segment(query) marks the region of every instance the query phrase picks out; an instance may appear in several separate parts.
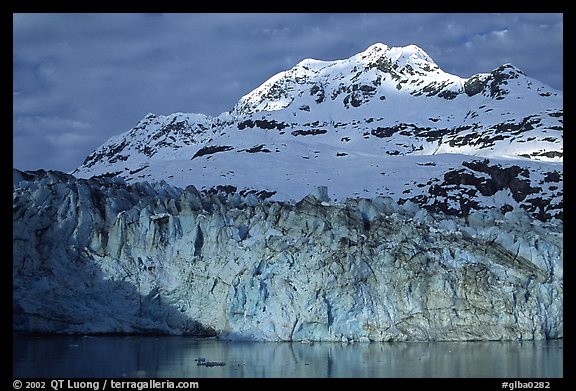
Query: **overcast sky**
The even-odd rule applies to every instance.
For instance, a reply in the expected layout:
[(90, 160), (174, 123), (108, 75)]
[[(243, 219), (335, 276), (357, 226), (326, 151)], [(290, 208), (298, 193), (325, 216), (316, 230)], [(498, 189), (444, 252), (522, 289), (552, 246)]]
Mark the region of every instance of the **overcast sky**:
[(563, 90), (563, 14), (213, 14), (13, 14), (13, 165), (20, 169), (55, 169), (69, 172), (80, 165), (86, 156), (110, 137), (129, 130), (148, 113), (162, 114), (189, 112), (216, 115), (229, 110), (242, 97), (274, 74), (290, 68), (304, 58), (331, 60), (347, 58), (378, 42), (393, 46), (417, 45), (427, 52), (444, 71), (464, 77), (481, 72), (488, 72), (505, 63), (512, 63), (527, 74), (559, 90)]

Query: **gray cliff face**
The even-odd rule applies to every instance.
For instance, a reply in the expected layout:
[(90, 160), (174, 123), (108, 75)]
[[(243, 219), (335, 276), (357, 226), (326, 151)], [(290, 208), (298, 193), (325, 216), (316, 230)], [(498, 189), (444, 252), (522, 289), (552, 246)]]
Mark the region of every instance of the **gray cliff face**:
[(563, 337), (563, 223), (541, 223), (529, 218), (525, 211), (515, 209), (504, 214), (494, 210), (473, 212), (465, 218), (430, 213), (409, 201), (400, 206), (390, 198), (356, 199), (331, 205), (324, 187), (295, 204), (259, 200), (253, 194), (243, 197), (235, 193), (200, 194), (192, 185), (184, 190), (164, 184), (126, 184), (120, 179), (93, 178), (85, 180), (53, 171), (22, 172), (14, 170), (13, 229), (14, 330), (25, 332), (97, 333), (114, 332), (143, 332), (204, 335), (217, 335), (223, 338), (286, 341), (369, 341), (542, 339)]

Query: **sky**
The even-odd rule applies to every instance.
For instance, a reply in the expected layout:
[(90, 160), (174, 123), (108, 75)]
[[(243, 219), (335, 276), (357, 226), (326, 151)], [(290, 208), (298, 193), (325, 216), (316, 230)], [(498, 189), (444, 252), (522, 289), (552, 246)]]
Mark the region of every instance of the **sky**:
[(528, 75), (558, 90), (563, 91), (563, 14), (537, 13), (472, 14), (438, 13), (380, 14), (376, 13), (298, 14), (226, 13), (206, 14), (97, 14), (15, 13), (13, 17), (13, 167), (24, 170), (49, 169), (69, 172), (81, 165), (85, 157), (111, 137), (129, 131), (147, 114), (167, 115), (176, 112), (199, 113), (215, 116), (232, 108), (239, 99), (277, 73), (291, 68), (303, 59), (335, 60), (348, 58), (378, 41), (392, 47), (414, 44), (426, 51), (444, 71), (463, 77), (488, 72), (505, 63), (511, 63)]

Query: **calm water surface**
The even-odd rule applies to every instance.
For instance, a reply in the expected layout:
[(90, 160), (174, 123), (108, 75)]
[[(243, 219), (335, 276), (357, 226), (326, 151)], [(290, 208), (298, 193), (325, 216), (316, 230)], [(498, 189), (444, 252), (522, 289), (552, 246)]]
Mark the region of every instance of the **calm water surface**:
[[(563, 377), (563, 340), (534, 342), (446, 342), (424, 343), (368, 343), (364, 344), (316, 343), (312, 344), (235, 342), (212, 340), (200, 340), (188, 337), (73, 337), (69, 336), (39, 337), (14, 336), (13, 377), (77, 377), (182, 378), (223, 377), (338, 377), (447, 378), (470, 377), (509, 378), (540, 378)], [(204, 357), (209, 360), (227, 362), (223, 367), (196, 366), (196, 357)]]

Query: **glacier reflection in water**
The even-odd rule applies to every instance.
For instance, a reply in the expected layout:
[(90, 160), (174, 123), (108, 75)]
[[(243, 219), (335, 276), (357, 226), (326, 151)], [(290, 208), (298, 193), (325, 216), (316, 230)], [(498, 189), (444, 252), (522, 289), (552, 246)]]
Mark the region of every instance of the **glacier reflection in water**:
[[(85, 337), (71, 336), (31, 337), (14, 336), (13, 377), (104, 377), (191, 378), (214, 377), (334, 377), (449, 378), (472, 377), (513, 378), (529, 377), (534, 378), (563, 377), (563, 340), (532, 342), (445, 342), (423, 343), (357, 343), (353, 344), (325, 343), (304, 344), (300, 343), (265, 343), (220, 341), (211, 339), (203, 340), (186, 337)], [(226, 362), (226, 366), (216, 367), (196, 366), (196, 357)]]

